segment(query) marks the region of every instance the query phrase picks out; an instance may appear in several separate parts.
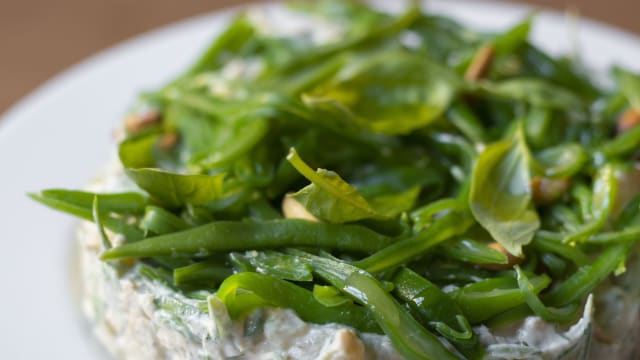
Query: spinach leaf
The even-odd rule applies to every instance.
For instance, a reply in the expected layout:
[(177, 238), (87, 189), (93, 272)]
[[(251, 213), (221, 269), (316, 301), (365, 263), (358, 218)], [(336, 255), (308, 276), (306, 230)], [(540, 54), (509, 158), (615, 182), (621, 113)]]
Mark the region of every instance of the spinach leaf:
[(349, 71), (338, 77), (337, 81), (315, 92), (316, 97), (332, 99), (341, 104), (352, 113), (365, 128), (373, 132), (391, 135), (409, 133), (430, 124), (441, 116), (447, 109), (462, 85), (461, 80), (449, 69), (419, 55), (396, 51), (361, 59), (359, 64)]
[(531, 30), (533, 19), (534, 21), (534, 16), (528, 16), (522, 21), (516, 24), (508, 30), (497, 35), (492, 41), (493, 47), (498, 55), (502, 55), (511, 54), (521, 46), (526, 43), (528, 37)]
[(487, 83), (482, 86), (482, 90), (490, 95), (507, 100), (512, 100), (524, 102), (532, 105), (568, 111), (580, 111), (585, 109), (585, 105), (580, 98), (575, 95), (572, 91), (538, 78), (514, 78), (494, 83)]
[(146, 131), (142, 133), (133, 135), (121, 142), (118, 148), (118, 155), (123, 166), (132, 168), (151, 167), (156, 166), (155, 148), (161, 133), (158, 130), (154, 129), (151, 131)]
[(415, 186), (405, 191), (400, 193), (381, 194), (367, 199), (373, 209), (376, 209), (377, 212), (388, 218), (394, 217), (413, 208), (420, 194), (421, 186)]
[(132, 179), (140, 188), (144, 190), (156, 200), (168, 207), (173, 208), (180, 207), (187, 204), (196, 205), (202, 205), (220, 198), (224, 192), (223, 187), (223, 181), (226, 174), (210, 175), (186, 175), (174, 173), (158, 169), (149, 168), (133, 169), (130, 168), (125, 170), (128, 177)]
[(240, 53), (244, 46), (249, 43), (255, 32), (255, 28), (248, 20), (246, 16), (240, 15), (235, 18), (230, 25), (211, 45), (191, 67), (182, 78), (192, 75), (218, 68), (227, 62), (232, 55)]
[(315, 172), (300, 158), (296, 151), (292, 147), (287, 158), (291, 164), (304, 176), (313, 183), (295, 193), (290, 196), (300, 202), (313, 215), (323, 220), (334, 223), (342, 223), (355, 221), (370, 218), (385, 218), (382, 214), (377, 213), (363, 196), (353, 187), (341, 178), (337, 173), (323, 169), (319, 169)]
[(536, 159), (541, 170), (545, 176), (554, 177), (570, 177), (579, 172), (589, 159), (588, 154), (580, 144), (576, 143), (567, 143), (552, 147), (546, 148), (536, 154)]
[(518, 256), (522, 255), (522, 246), (531, 242), (536, 231), (540, 225), (540, 220), (532, 202), (530, 182), (529, 156), (521, 127), (512, 138), (491, 144), (479, 155), (473, 171), (469, 201), (470, 208), (475, 218), (492, 236), (495, 240), (501, 244), (512, 254)]

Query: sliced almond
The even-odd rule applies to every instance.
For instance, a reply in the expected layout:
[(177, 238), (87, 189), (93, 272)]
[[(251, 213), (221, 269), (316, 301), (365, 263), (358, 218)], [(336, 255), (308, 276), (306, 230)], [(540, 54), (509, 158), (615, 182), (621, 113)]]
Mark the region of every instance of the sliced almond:
[(631, 108), (626, 111), (618, 118), (617, 127), (617, 134), (621, 134), (637, 126), (640, 122), (640, 111), (634, 108)]
[(317, 222), (320, 220), (313, 215), (314, 214), (309, 213), (303, 205), (295, 199), (289, 196), (284, 196), (282, 203), (282, 210), (285, 218), (292, 219), (302, 219)]
[(495, 50), (493, 45), (489, 44), (483, 46), (479, 48), (466, 71), (464, 76), (466, 80), (472, 81), (476, 81), (481, 79), (485, 77), (489, 70), (495, 54)]
[(162, 135), (159, 140), (158, 143), (159, 148), (165, 151), (167, 151), (173, 149), (176, 145), (178, 141), (178, 134), (175, 132), (167, 132)]
[(568, 190), (571, 185), (569, 178), (558, 178), (558, 179), (536, 176), (531, 181), (532, 200), (535, 204), (540, 206), (544, 205), (548, 205), (554, 202), (562, 196)]
[(365, 360), (365, 348), (363, 343), (355, 333), (355, 332), (349, 329), (341, 329), (336, 331), (328, 344), (324, 347), (320, 357), (317, 359), (333, 359), (356, 360)]
[(159, 123), (161, 118), (160, 112), (156, 110), (151, 110), (140, 113), (131, 114), (126, 117), (124, 121), (124, 127), (128, 133), (136, 133), (149, 127)]
[(522, 264), (524, 261), (524, 257), (519, 257), (515, 256), (508, 252), (504, 246), (497, 242), (494, 242), (488, 245), (489, 247), (502, 253), (507, 257), (507, 264), (483, 264), (479, 265), (479, 267), (491, 270), (503, 270), (512, 269), (516, 265)]

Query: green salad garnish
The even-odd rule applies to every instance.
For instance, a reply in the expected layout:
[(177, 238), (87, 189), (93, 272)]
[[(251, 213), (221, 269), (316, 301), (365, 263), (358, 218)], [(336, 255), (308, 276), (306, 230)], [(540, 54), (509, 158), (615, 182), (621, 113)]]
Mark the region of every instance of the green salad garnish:
[[(264, 306), (292, 308), (305, 321), (320, 323), (338, 322), (365, 332), (385, 333), (406, 359), (480, 359), (484, 351), (473, 326), (494, 326), (536, 315), (551, 323), (570, 324), (578, 320), (586, 297), (607, 278), (621, 272), (640, 231), (640, 179), (636, 166), (640, 139), (640, 76), (615, 68), (610, 86), (596, 85), (575, 59), (550, 56), (527, 40), (533, 16), (500, 34), (473, 31), (454, 21), (413, 7), (398, 15), (390, 15), (353, 1), (296, 2), (290, 7), (306, 20), (325, 24), (324, 38), (302, 31), (281, 34), (264, 29), (247, 14), (239, 14), (188, 71), (160, 90), (144, 94), (125, 122), (126, 137), (119, 145), (119, 158), (127, 176), (140, 191), (111, 194), (49, 189), (31, 196), (46, 205), (96, 223), (103, 235), (103, 261), (135, 258), (140, 268), (179, 292), (216, 294), (234, 320)], [(116, 233), (122, 235), (122, 244), (111, 243)]]

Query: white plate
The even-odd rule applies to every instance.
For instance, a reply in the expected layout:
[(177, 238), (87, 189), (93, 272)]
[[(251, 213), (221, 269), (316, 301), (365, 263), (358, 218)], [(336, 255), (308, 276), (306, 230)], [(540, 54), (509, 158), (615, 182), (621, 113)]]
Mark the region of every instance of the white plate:
[[(142, 36), (99, 54), (65, 72), (40, 88), (8, 112), (0, 122), (0, 242), (0, 295), (0, 359), (95, 359), (103, 352), (97, 347), (72, 298), (72, 282), (71, 249), (74, 219), (43, 207), (28, 199), (25, 193), (53, 187), (80, 188), (94, 176), (103, 165), (113, 158), (112, 131), (138, 92), (162, 85), (186, 67), (208, 43), (230, 17), (227, 11), (186, 21)], [(616, 63), (639, 71), (640, 41), (632, 35), (589, 21), (582, 21), (576, 26), (567, 23), (562, 15), (543, 13), (536, 22), (533, 38), (536, 43), (553, 52), (570, 52), (576, 49), (577, 40), (583, 60), (592, 68), (599, 70)], [(428, 11), (448, 14), (474, 26), (486, 29), (502, 29), (526, 15), (530, 8), (485, 1), (433, 1), (426, 3)]]

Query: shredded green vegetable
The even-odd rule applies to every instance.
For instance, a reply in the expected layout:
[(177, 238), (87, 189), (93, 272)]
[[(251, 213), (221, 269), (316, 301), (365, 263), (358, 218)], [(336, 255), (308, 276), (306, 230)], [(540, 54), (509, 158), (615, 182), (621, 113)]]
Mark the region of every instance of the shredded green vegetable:
[[(554, 323), (574, 323), (586, 298), (608, 277), (622, 269), (635, 241), (640, 238), (638, 192), (634, 165), (640, 144), (640, 75), (615, 68), (613, 87), (600, 89), (572, 60), (548, 55), (527, 40), (533, 16), (501, 33), (483, 33), (413, 7), (398, 15), (389, 15), (353, 1), (294, 2), (290, 11), (328, 22), (337, 35), (319, 43), (302, 34), (271, 34), (240, 13), (186, 73), (159, 90), (144, 94), (130, 115), (125, 138), (119, 145), (119, 156), (127, 178), (141, 190), (107, 195), (53, 188), (30, 196), (45, 205), (96, 223), (104, 243), (103, 261), (137, 258), (140, 270), (168, 283), (175, 291), (215, 293), (235, 320), (265, 306), (293, 308), (303, 320), (320, 323), (337, 322), (365, 332), (383, 332), (406, 359), (482, 358), (484, 351), (472, 326), (535, 315)], [(122, 234), (125, 243), (111, 247), (112, 233)]]

